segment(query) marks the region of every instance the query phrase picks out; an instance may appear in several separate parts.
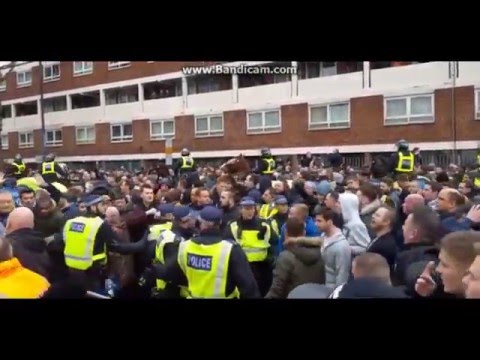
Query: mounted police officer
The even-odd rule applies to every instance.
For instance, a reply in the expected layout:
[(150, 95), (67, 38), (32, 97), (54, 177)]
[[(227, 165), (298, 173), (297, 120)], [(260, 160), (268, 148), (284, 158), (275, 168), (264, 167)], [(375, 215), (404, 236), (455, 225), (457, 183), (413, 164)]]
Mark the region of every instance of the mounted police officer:
[(181, 152), (181, 156), (176, 162), (174, 170), (175, 174), (180, 178), (184, 178), (188, 181), (187, 187), (191, 187), (196, 179), (198, 179), (198, 175), (196, 171), (196, 167), (195, 160), (191, 157), (189, 149), (183, 148)]
[(410, 174), (414, 171), (415, 161), (415, 156), (413, 152), (409, 150), (409, 143), (403, 139), (398, 141), (396, 145), (398, 150), (392, 154), (391, 161), (391, 165), (390, 169), (392, 173), (396, 175), (401, 174)]
[(64, 179), (68, 179), (68, 174), (64, 170), (55, 160), (55, 154), (51, 153), (46, 155), (44, 160), (41, 165), (41, 170), (40, 174), (47, 183), (59, 182), (59, 175)]
[(26, 165), (23, 160), (23, 158), (20, 154), (16, 154), (16, 155), (11, 165), (12, 165), (13, 176), (17, 179), (20, 179), (26, 176)]
[(163, 279), (174, 284), (188, 283), (188, 298), (214, 299), (259, 298), (260, 296), (256, 282), (244, 252), (241, 247), (231, 239), (225, 239), (221, 236), (220, 227), (223, 214), (221, 210), (210, 205), (201, 210), (199, 215), (200, 235), (189, 240), (181, 242), (178, 247), (178, 255), (176, 261), (167, 261), (165, 266)]
[(269, 148), (262, 148), (261, 151), (261, 155), (257, 167), (257, 171), (260, 175), (259, 184), (259, 190), (263, 195), (264, 191), (272, 186), (273, 175), (276, 169), (276, 163)]

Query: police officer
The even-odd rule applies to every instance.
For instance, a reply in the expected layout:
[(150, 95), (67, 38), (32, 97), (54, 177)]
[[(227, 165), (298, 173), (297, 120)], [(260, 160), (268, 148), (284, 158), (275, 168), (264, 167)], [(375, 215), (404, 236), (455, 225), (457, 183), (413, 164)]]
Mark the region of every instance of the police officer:
[(41, 165), (41, 175), (47, 183), (59, 182), (58, 174), (64, 179), (68, 179), (68, 175), (59, 164), (55, 162), (55, 155), (51, 153), (46, 155), (44, 160)]
[(14, 159), (12, 163), (13, 173), (16, 179), (20, 179), (26, 176), (26, 166), (21, 155), (17, 154)]
[(270, 287), (272, 279), (272, 257), (270, 252), (271, 242), (275, 242), (275, 236), (268, 221), (261, 220), (256, 215), (256, 203), (252, 198), (244, 197), (240, 202), (241, 216), (238, 220), (230, 222), (226, 232), (227, 237), (234, 239), (241, 247), (245, 253), (259, 287), (261, 295), (265, 296)]
[(155, 214), (155, 224), (149, 227), (149, 231), (148, 240), (157, 240), (162, 232), (166, 230), (171, 230), (173, 223), (172, 224), (174, 209), (174, 205), (168, 203), (166, 204), (162, 204), (158, 207), (158, 211)]
[(261, 155), (257, 170), (260, 174), (259, 189), (262, 194), (266, 189), (271, 187), (272, 185), (271, 181), (273, 180), (273, 175), (276, 169), (276, 163), (269, 148), (262, 148), (261, 151)]
[(104, 222), (106, 207), (103, 203), (102, 197), (97, 195), (90, 195), (85, 198), (84, 203), (87, 208), (87, 213), (83, 216), (79, 216), (69, 220), (65, 223), (64, 228), (62, 233), (56, 235), (54, 240), (58, 245), (59, 241), (65, 245), (63, 251), (66, 265), (70, 271), (70, 275), (85, 282), (87, 289), (96, 291), (100, 291), (104, 288), (105, 274), (105, 268), (107, 261), (107, 255), (108, 251), (112, 251), (121, 253), (125, 253), (122, 249), (123, 244), (119, 243), (116, 235), (108, 223)]
[(231, 240), (227, 240), (222, 237), (220, 231), (220, 225), (223, 215), (221, 210), (211, 206), (207, 206), (200, 211), (199, 216), (200, 235), (189, 240), (179, 243), (177, 261), (167, 261), (163, 269), (164, 279), (175, 284), (188, 283), (189, 298), (217, 299), (238, 298), (260, 298), (257, 285), (245, 255), (240, 246)]
[(177, 160), (175, 171), (178, 176), (180, 176), (184, 174), (194, 172), (195, 170), (195, 163), (194, 159), (190, 156), (190, 152), (188, 148), (183, 148), (181, 151), (181, 155), (180, 159)]
[(409, 150), (409, 144), (406, 140), (402, 139), (402, 140), (398, 141), (396, 145), (398, 150), (397, 152), (392, 154), (391, 168), (390, 169), (392, 173), (396, 175), (401, 174), (409, 174), (413, 172), (415, 163), (415, 156), (413, 152)]
[[(280, 231), (283, 225), (285, 224), (288, 217), (289, 206), (288, 205), (288, 201), (286, 197), (282, 195), (277, 195), (274, 200), (274, 203), (276, 211), (274, 215), (270, 218), (270, 222), (272, 230), (278, 239), (280, 236)], [(273, 243), (270, 245), (275, 246)]]

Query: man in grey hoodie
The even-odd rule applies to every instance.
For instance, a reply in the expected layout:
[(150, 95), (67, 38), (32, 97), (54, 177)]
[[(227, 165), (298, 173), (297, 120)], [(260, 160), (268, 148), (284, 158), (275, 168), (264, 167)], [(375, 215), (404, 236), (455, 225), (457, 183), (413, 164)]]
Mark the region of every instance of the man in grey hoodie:
[(339, 198), (343, 219), (344, 221), (343, 232), (352, 250), (352, 255), (355, 256), (365, 251), (371, 240), (366, 226), (362, 221), (360, 217), (359, 207), (359, 199), (357, 195), (345, 192), (347, 193), (340, 194)]

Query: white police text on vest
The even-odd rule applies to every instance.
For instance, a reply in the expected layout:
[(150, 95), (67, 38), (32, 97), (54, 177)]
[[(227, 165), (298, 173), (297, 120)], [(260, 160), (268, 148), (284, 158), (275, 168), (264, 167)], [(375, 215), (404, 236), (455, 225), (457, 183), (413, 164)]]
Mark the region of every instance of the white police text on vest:
[(196, 255), (188, 253), (187, 256), (187, 266), (188, 266), (194, 269), (210, 271), (212, 267), (212, 257), (210, 256), (206, 256)]
[(76, 222), (72, 222), (69, 230), (73, 232), (83, 233), (85, 229), (85, 224)]

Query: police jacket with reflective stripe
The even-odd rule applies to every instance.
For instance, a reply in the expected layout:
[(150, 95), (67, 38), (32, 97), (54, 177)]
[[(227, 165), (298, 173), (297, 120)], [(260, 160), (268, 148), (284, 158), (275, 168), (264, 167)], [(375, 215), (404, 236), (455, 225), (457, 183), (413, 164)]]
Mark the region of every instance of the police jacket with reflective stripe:
[[(234, 244), (231, 251), (227, 278), (226, 293), (229, 294), (233, 292), (236, 286), (240, 294), (240, 298), (261, 298), (258, 287), (245, 254), (239, 245)], [(169, 258), (167, 260), (162, 274), (160, 274), (161, 270), (160, 265), (157, 269), (162, 278), (177, 285), (187, 284), (187, 280), (176, 259)], [(194, 243), (208, 245), (217, 243), (223, 240), (219, 230), (211, 230), (203, 232), (198, 236), (191, 239)]]

